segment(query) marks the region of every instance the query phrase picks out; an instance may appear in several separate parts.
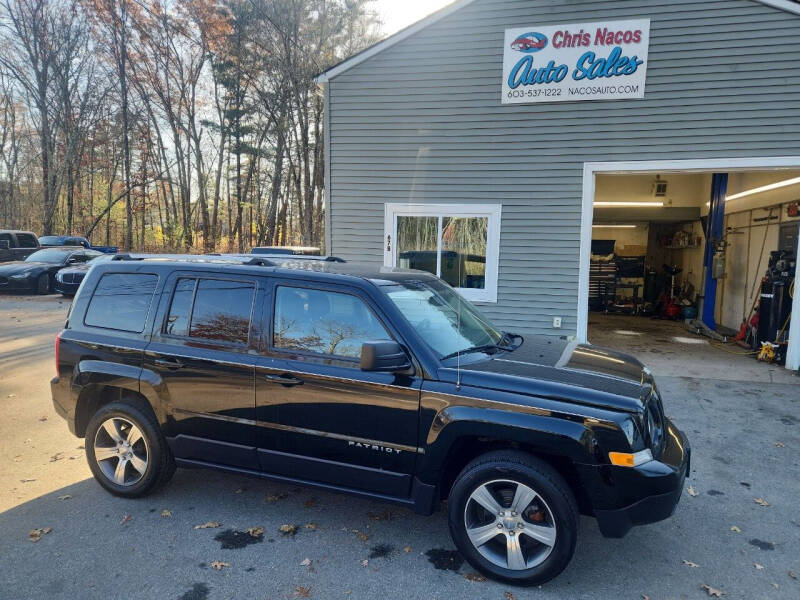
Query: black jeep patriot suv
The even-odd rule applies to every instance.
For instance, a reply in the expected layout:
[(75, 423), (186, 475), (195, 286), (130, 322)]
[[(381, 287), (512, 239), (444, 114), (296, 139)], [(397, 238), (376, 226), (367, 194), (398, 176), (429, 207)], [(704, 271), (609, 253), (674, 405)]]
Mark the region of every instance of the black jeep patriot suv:
[(76, 436), (85, 437), (87, 459), (97, 481), (113, 494), (137, 498), (168, 481), (176, 466), (214, 468), (393, 502), (429, 515), (446, 499), (450, 531), (457, 548), (476, 569), (494, 578), (519, 584), (541, 583), (559, 574), (571, 560), (576, 544), (579, 512), (595, 516), (604, 535), (620, 537), (633, 525), (663, 520), (674, 512), (690, 465), (687, 439), (664, 415), (661, 399), (650, 372), (633, 357), (589, 345), (504, 333), (440, 279), (423, 272), (344, 264), (320, 257), (257, 257), (235, 256), (155, 257), (123, 255), (92, 268), (78, 291), (65, 326), (56, 341), (57, 376), (51, 381), (54, 406)]

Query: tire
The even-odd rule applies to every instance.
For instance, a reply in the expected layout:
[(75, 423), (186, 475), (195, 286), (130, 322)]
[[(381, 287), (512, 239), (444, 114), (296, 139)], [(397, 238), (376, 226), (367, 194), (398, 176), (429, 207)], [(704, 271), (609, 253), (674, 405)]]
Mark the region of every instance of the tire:
[(86, 428), (85, 451), (90, 468), (97, 482), (111, 493), (118, 496), (132, 498), (148, 495), (168, 482), (175, 472), (175, 461), (148, 403), (132, 397), (126, 400), (116, 401), (103, 406), (93, 415)]
[(42, 273), (37, 279), (36, 293), (41, 295), (50, 293), (50, 276), (46, 273)]
[(478, 457), (466, 466), (456, 479), (448, 497), (448, 520), (452, 538), (459, 551), (474, 568), (488, 577), (513, 584), (525, 586), (541, 584), (554, 578), (564, 570), (573, 556), (577, 540), (578, 508), (568, 484), (551, 466), (526, 453), (517, 451), (494, 451)]

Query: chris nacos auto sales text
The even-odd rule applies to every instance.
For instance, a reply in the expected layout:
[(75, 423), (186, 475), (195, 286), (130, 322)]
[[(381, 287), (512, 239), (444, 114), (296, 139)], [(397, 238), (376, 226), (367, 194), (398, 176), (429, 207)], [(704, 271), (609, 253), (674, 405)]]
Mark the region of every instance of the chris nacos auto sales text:
[[(644, 61), (636, 56), (625, 56), (620, 46), (615, 46), (607, 57), (598, 57), (594, 51), (587, 51), (578, 58), (575, 66), (570, 75), (574, 81), (591, 80), (621, 76), (633, 75)], [(522, 85), (548, 84), (562, 82), (570, 73), (570, 69), (566, 64), (556, 65), (554, 61), (550, 60), (547, 65), (539, 67), (534, 65), (534, 59), (532, 55), (526, 55), (519, 60), (511, 70), (508, 79), (508, 85), (513, 91)]]

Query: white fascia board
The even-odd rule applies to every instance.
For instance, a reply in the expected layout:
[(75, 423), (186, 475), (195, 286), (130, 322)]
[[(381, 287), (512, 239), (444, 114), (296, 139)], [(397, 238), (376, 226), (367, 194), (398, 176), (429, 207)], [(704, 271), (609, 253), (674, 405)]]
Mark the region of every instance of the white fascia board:
[(323, 84), (345, 71), (354, 67), (375, 55), (385, 50), (458, 10), (470, 4), (476, 0), (459, 0), (444, 7), (438, 11), (364, 50), (350, 58), (317, 75), (314, 80), (316, 84)]

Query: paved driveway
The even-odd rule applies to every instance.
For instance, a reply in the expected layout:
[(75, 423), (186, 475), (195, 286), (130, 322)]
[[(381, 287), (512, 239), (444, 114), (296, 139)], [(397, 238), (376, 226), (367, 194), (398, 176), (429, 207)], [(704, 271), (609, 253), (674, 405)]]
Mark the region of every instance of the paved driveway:
[[(704, 584), (725, 592), (724, 598), (800, 598), (800, 582), (789, 575), (800, 574), (800, 389), (795, 379), (781, 384), (668, 376), (659, 377), (668, 412), (690, 437), (694, 450), (692, 475), (675, 516), (666, 522), (635, 529), (623, 540), (602, 539), (592, 519), (582, 519), (576, 556), (567, 571), (543, 588), (523, 589), (471, 578), (471, 569), (453, 551), (443, 513), (423, 518), (403, 509), (353, 498), (208, 471), (179, 471), (170, 485), (152, 497), (134, 501), (111, 497), (90, 479), (80, 440), (71, 436), (50, 405), (48, 382), (53, 372), (51, 339), (63, 322), (68, 304), (55, 297), (0, 298), (0, 458), (0, 598), (128, 599), (317, 598), (367, 599), (548, 598), (708, 598)], [(31, 543), (29, 531), (52, 528)], [(284, 524), (297, 527), (293, 535), (279, 531)], [(213, 521), (220, 527), (195, 528)]]

